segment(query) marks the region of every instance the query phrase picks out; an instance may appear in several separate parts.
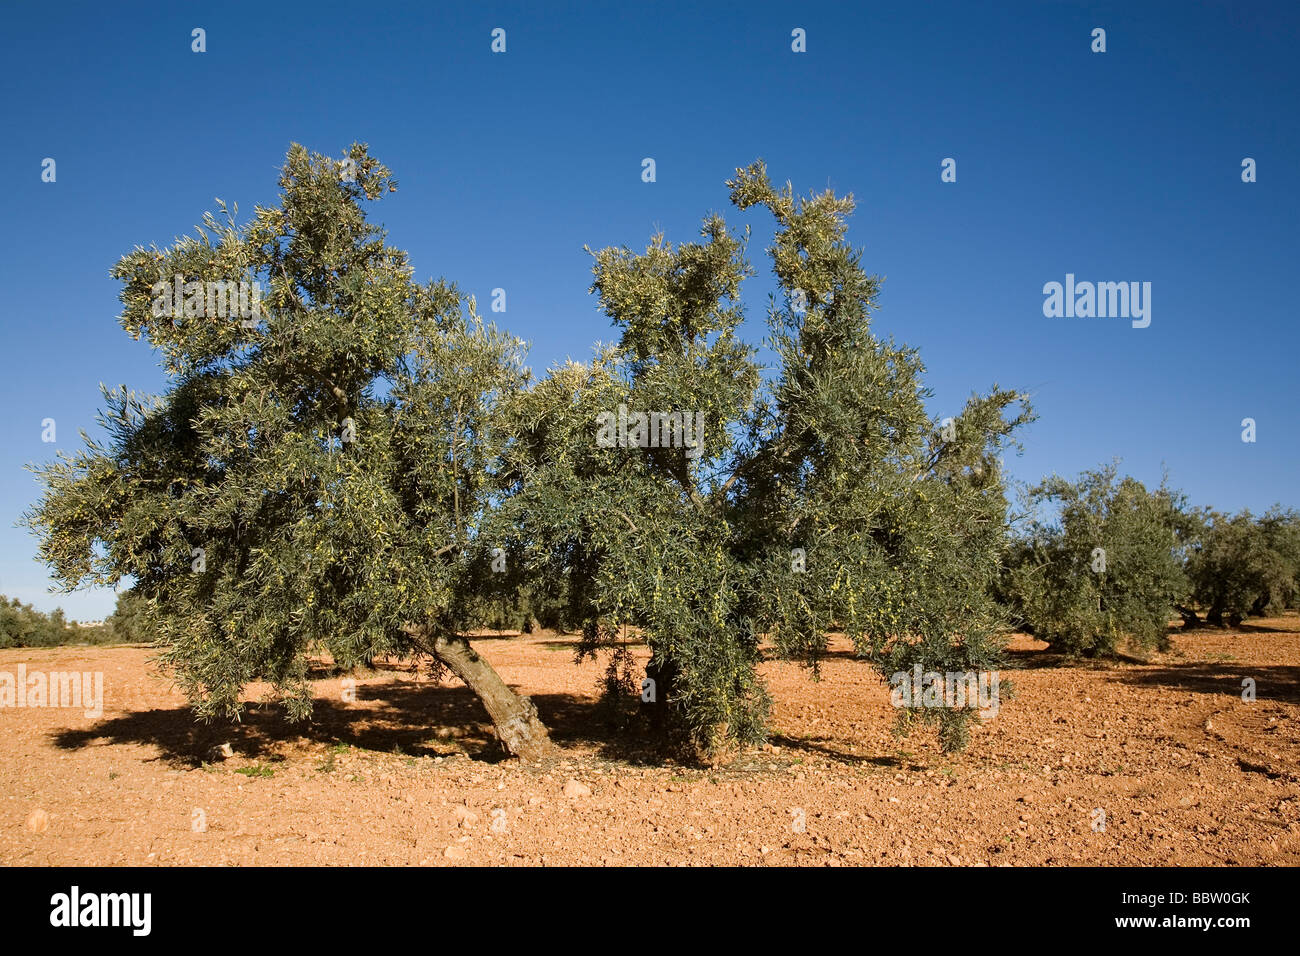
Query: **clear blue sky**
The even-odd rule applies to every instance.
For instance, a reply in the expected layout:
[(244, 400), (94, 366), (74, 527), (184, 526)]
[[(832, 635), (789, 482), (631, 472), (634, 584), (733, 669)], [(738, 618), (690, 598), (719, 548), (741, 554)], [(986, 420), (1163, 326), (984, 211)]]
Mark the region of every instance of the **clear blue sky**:
[[(885, 282), (876, 328), (922, 349), (937, 413), (955, 412), (970, 390), (995, 383), (1032, 390), (1042, 419), (1025, 434), (1026, 455), (1007, 461), (1015, 478), (1072, 473), (1119, 456), (1127, 473), (1157, 483), (1164, 464), (1194, 502), (1231, 510), (1299, 503), (1296, 273), (1300, 146), (1300, 3), (938, 3), (533, 4), (435, 3), (6, 3), (0, 51), (4, 112), (0, 397), (0, 592), (86, 619), (111, 611), (112, 594), (51, 595), (30, 536), (13, 524), (38, 493), (23, 465), (77, 445), (79, 428), (93, 428), (100, 380), (155, 392), (163, 381), (151, 350), (121, 332), (111, 265), (134, 245), (165, 244), (190, 231), (219, 196), (246, 212), (275, 200), (275, 174), (291, 141), (334, 155), (358, 139), (395, 172), (400, 190), (372, 207), (423, 279), (444, 275), (486, 304), (494, 287), (507, 289), (509, 311), (497, 321), (531, 341), (537, 371), (614, 334), (586, 291), (591, 274), (582, 244), (643, 246), (656, 226), (674, 240), (690, 240), (709, 209), (757, 226), (752, 258), (763, 269), (767, 222), (728, 210), (724, 179), (758, 156), (800, 192), (831, 186), (859, 201), (850, 235)], [(1152, 325), (1136, 330), (1124, 319), (1044, 318), (1042, 286), (1070, 272), (1080, 280), (1152, 282)], [(761, 338), (768, 279), (748, 285), (752, 338)], [(41, 442), (41, 419), (56, 419), (58, 446)], [(492, 28), (507, 30), (507, 53), (490, 53)], [(1258, 183), (1241, 182), (1242, 158), (1258, 161)], [(1257, 419), (1258, 442), (1241, 442), (1241, 419)], [(943, 158), (957, 159), (957, 183), (939, 181)], [(207, 53), (191, 53), (192, 28), (206, 29)], [(642, 158), (657, 160), (657, 183), (641, 182)], [(1091, 52), (1093, 27), (1106, 29), (1107, 53)], [(791, 52), (793, 28), (807, 30), (807, 53)], [(43, 158), (57, 160), (57, 182), (41, 182)]]

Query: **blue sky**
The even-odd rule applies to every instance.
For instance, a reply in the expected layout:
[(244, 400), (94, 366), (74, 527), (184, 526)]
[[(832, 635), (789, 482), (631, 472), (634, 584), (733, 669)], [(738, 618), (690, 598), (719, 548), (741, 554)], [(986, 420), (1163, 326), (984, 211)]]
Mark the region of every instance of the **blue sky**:
[[(956, 412), (970, 391), (998, 383), (1031, 391), (1041, 418), (1024, 436), (1026, 454), (1007, 463), (1017, 479), (1074, 473), (1120, 456), (1125, 471), (1154, 484), (1164, 466), (1193, 502), (1231, 510), (1300, 503), (1296, 301), (1300, 6), (1293, 3), (928, 3), (547, 4), (389, 3), (6, 4), (0, 50), (6, 147), (0, 154), (3, 278), (0, 445), (0, 593), (87, 619), (110, 612), (113, 594), (53, 595), (29, 534), (13, 524), (38, 493), (25, 464), (76, 446), (78, 428), (93, 428), (101, 381), (156, 392), (163, 382), (153, 353), (121, 332), (112, 264), (135, 245), (166, 244), (191, 230), (219, 196), (241, 207), (274, 203), (276, 172), (291, 141), (334, 155), (358, 139), (395, 172), (400, 190), (371, 208), (424, 278), (446, 276), (486, 305), (495, 286), (507, 289), (508, 312), (494, 318), (531, 342), (534, 369), (589, 352), (614, 332), (589, 295), (587, 244), (643, 247), (654, 230), (688, 241), (710, 209), (756, 229), (750, 256), (763, 273), (747, 287), (752, 340), (763, 335), (768, 221), (728, 209), (724, 179), (757, 157), (802, 193), (831, 186), (858, 199), (850, 236), (885, 283), (875, 328), (921, 349), (938, 413)], [(1045, 318), (1042, 287), (1073, 272), (1078, 280), (1151, 282), (1151, 326), (1135, 330), (1126, 319)], [(58, 444), (41, 442), (41, 419), (56, 419)], [(489, 51), (494, 27), (506, 29), (507, 53)], [(1258, 182), (1242, 183), (1242, 158), (1257, 160)], [(957, 160), (957, 182), (940, 182), (943, 158)], [(656, 159), (657, 182), (641, 182), (642, 158)], [(1241, 441), (1242, 418), (1257, 420), (1257, 442)], [(806, 30), (807, 53), (791, 52), (792, 29)], [(206, 53), (191, 52), (192, 28), (206, 30)], [(1106, 29), (1106, 53), (1091, 52), (1093, 28)], [(43, 158), (56, 159), (56, 182), (41, 182)]]

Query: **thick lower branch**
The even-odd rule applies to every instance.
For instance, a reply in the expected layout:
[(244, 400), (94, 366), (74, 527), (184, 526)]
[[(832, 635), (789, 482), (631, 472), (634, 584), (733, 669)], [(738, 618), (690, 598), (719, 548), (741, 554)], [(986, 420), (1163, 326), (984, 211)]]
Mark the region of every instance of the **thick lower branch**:
[(444, 664), (474, 692), (484, 706), (493, 723), (496, 735), (508, 753), (526, 760), (539, 760), (553, 753), (554, 747), (532, 701), (527, 697), (516, 693), (502, 679), (489, 662), (478, 654), (464, 637), (457, 635), (431, 635), (425, 631), (408, 627), (408, 631), (424, 649)]

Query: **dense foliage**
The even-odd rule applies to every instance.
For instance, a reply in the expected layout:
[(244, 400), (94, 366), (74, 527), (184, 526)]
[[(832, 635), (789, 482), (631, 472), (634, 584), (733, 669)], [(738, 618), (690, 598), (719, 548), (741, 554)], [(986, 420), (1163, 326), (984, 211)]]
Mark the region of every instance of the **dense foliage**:
[(1074, 481), (1054, 476), (1028, 491), (1032, 519), (1022, 536), (1011, 541), (1002, 587), (1017, 623), (1030, 633), (1067, 653), (1087, 655), (1112, 654), (1125, 644), (1138, 649), (1166, 647), (1169, 619), (1187, 591), (1183, 560), (1186, 525), (1181, 498), (1164, 485), (1152, 492), (1133, 478), (1119, 477), (1114, 464), (1084, 474)]
[(119, 593), (114, 611), (104, 622), (112, 641), (119, 643), (148, 643), (157, 640), (157, 634), (151, 625), (146, 600), (129, 588)]
[(1275, 507), (1257, 520), (1248, 511), (1231, 516), (1215, 512), (1203, 513), (1197, 542), (1188, 563), (1192, 603), (1203, 610), (1209, 623), (1216, 625), (1239, 624), (1248, 617), (1295, 607), (1300, 591), (1300, 513)]
[(9, 599), (0, 596), (0, 648), (23, 647), (48, 647), (71, 643), (72, 632), (62, 610), (58, 609), (48, 614), (35, 610), (31, 605), (20, 602), (17, 598)]
[(1171, 619), (1181, 615), (1185, 626), (1240, 624), (1246, 617), (1295, 607), (1300, 594), (1300, 514), (1276, 506), (1259, 519), (1246, 512), (1232, 516), (1188, 507), (1184, 496), (1164, 484), (1153, 492), (1112, 465), (1085, 473), (1073, 481), (1056, 476), (1027, 491), (1027, 512), (1033, 517), (1008, 539), (1002, 573), (994, 590), (1015, 625), (1067, 653), (1089, 656), (1114, 654), (1123, 649), (1167, 649)]
[[(997, 662), (998, 610), (990, 595), (1005, 529), (1007, 507), (998, 456), (1015, 428), (1031, 416), (1019, 396), (1001, 389), (972, 397), (960, 414), (943, 423), (927, 414), (918, 353), (872, 334), (869, 323), (880, 281), (862, 270), (860, 253), (843, 239), (854, 201), (828, 192), (801, 200), (773, 187), (760, 163), (729, 182), (737, 208), (764, 207), (777, 223), (770, 256), (782, 298), (768, 309), (777, 376), (765, 382), (753, 347), (738, 340), (740, 283), (752, 274), (742, 241), (717, 214), (704, 220), (700, 241), (674, 247), (658, 234), (643, 254), (615, 247), (595, 252), (593, 291), (622, 335), (590, 363), (559, 367), (525, 397), (525, 440), (512, 450), (521, 493), (511, 503), (537, 562), (566, 577), (574, 617), (587, 618), (588, 649), (611, 645), (619, 623), (637, 626), (652, 650), (650, 675), (667, 731), (707, 756), (765, 735), (769, 697), (756, 671), (763, 636), (783, 655), (802, 658), (815, 670), (833, 628), (843, 628), (883, 676), (909, 669), (981, 672)], [(649, 439), (605, 448), (595, 437), (602, 415), (679, 414), (703, 420), (702, 447), (665, 447)], [(969, 709), (916, 709), (910, 716), (938, 722), (949, 746), (962, 744)]]
[[(256, 678), (273, 682), (294, 719), (309, 715), (308, 654), (326, 650), (344, 668), (383, 653), (423, 652), (475, 686), (511, 752), (540, 752), (546, 737), (529, 702), (512, 693), (463, 638), (497, 584), (490, 510), (500, 443), (498, 408), (527, 383), (518, 341), (484, 324), (450, 284), (415, 285), (405, 254), (386, 245), (383, 231), (367, 222), (362, 205), (396, 188), (389, 171), (355, 144), (342, 164), (294, 145), (280, 177), (281, 201), (243, 226), (208, 215), (198, 233), (165, 250), (137, 248), (118, 263), (124, 330), (160, 350), (169, 381), (167, 393), (151, 400), (122, 389), (105, 391), (105, 440), (38, 469), (46, 494), (26, 518), (40, 538), (40, 555), (68, 587), (134, 578), (152, 627), (168, 647), (163, 657), (202, 717), (239, 716), (242, 687)], [(213, 289), (257, 280), (269, 290), (255, 315), (213, 313)], [(174, 283), (185, 289), (184, 302), (159, 298)]]

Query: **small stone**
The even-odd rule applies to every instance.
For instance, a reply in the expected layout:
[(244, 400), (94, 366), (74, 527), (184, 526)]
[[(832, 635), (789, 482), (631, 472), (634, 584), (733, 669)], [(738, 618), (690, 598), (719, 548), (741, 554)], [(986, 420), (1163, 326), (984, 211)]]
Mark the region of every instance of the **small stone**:
[(591, 793), (590, 787), (574, 779), (569, 779), (564, 786), (564, 796), (572, 798), (590, 797)]
[(454, 816), (458, 826), (465, 828), (469, 828), (473, 826), (478, 822), (479, 818), (477, 814), (466, 806), (457, 806), (454, 810)]
[(43, 833), (47, 831), (49, 826), (49, 817), (45, 810), (39, 808), (32, 811), (26, 821), (26, 826), (28, 830), (34, 833)]
[(505, 833), (508, 829), (508, 821), (505, 810), (501, 808), (494, 808), (491, 812), (491, 818), (490, 828), (493, 833)]
[(208, 753), (209, 759), (213, 761), (220, 761), (233, 756), (234, 752), (232, 746), (228, 743), (223, 743), (211, 748)]
[(465, 848), (457, 845), (451, 845), (446, 847), (443, 854), (445, 858), (452, 860), (464, 860), (467, 856), (467, 852)]

